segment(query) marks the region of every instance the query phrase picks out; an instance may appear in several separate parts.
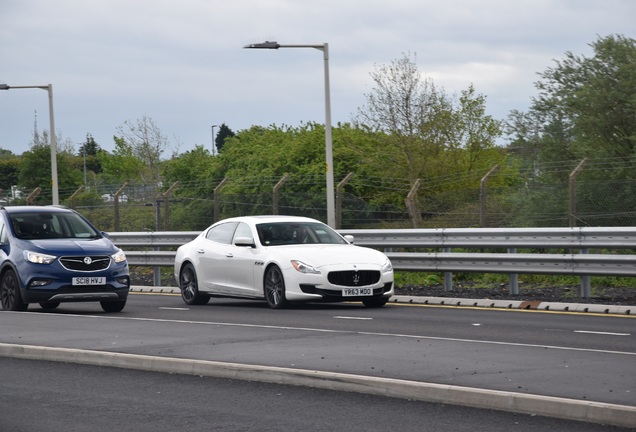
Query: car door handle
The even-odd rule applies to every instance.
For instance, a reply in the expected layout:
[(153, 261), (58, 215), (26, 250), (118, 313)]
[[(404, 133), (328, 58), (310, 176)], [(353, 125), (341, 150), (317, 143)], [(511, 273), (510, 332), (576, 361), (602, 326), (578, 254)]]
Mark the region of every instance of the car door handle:
[(232, 253), (228, 253), (227, 252), (226, 257), (231, 258), (233, 258), (233, 254)]
[(205, 253), (205, 250), (203, 249), (197, 249), (197, 253), (201, 254)]

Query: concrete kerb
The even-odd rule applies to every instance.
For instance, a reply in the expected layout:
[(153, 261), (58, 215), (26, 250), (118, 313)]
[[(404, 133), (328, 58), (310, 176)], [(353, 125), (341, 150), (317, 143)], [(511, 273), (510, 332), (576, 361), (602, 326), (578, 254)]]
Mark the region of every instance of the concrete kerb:
[(330, 372), (208, 361), (75, 349), (11, 344), (0, 343), (0, 356), (25, 359), (62, 362), (133, 369), (148, 371), (255, 381), (361, 393), (423, 401), (544, 416), (624, 427), (636, 427), (636, 407), (571, 399), (439, 384)]
[[(590, 313), (607, 314), (630, 315), (636, 313), (636, 306), (589, 304), (530, 301), (504, 300), (476, 299), (471, 299), (447, 297), (435, 297), (405, 296), (397, 295), (390, 298), (390, 303), (434, 305), (465, 307), (538, 310), (549, 311)], [(173, 287), (158, 287), (132, 286), (130, 292), (164, 294), (180, 294), (179, 288)]]
[(479, 299), (472, 299), (441, 297), (427, 297), (405, 296), (392, 296), (390, 302), (397, 303), (436, 305), (454, 306), (461, 307), (473, 307), (494, 308), (513, 309), (536, 310), (564, 312), (575, 312), (590, 313), (607, 314), (630, 315), (636, 311), (636, 306), (589, 304), (551, 302), (529, 301), (501, 300)]

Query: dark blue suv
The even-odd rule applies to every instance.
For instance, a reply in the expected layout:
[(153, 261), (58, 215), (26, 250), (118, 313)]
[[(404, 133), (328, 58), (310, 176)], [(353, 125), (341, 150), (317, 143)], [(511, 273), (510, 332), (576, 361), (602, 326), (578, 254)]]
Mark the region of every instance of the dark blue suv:
[(124, 252), (118, 248), (102, 233), (80, 214), (71, 209), (58, 206), (16, 206), (0, 208), (0, 299), (3, 310), (25, 311), (30, 303), (38, 303), (43, 309), (54, 309), (62, 302), (99, 301), (103, 310), (107, 312), (120, 312), (126, 304), (130, 283), (128, 264)]

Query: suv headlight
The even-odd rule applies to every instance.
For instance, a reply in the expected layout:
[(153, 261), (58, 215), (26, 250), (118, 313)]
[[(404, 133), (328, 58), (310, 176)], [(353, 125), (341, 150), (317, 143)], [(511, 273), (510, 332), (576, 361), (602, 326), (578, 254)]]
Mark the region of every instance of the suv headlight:
[(41, 253), (39, 253), (26, 250), (22, 252), (24, 257), (28, 262), (39, 264), (51, 264), (58, 257), (50, 255)]
[(111, 255), (111, 257), (115, 263), (120, 263), (126, 261), (126, 257), (124, 252), (120, 249), (115, 254)]
[(320, 271), (311, 266), (306, 264), (301, 261), (297, 260), (292, 260), (291, 262), (294, 268), (301, 273), (308, 274), (320, 274)]

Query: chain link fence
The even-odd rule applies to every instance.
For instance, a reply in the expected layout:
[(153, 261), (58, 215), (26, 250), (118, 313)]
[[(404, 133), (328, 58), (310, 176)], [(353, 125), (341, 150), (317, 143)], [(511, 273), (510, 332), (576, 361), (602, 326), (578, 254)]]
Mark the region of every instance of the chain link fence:
[[(521, 186), (476, 187), (442, 191), (435, 193), (430, 190), (420, 190), (414, 201), (416, 220), (409, 210), (406, 200), (410, 190), (408, 184), (398, 183), (387, 192), (385, 184), (376, 188), (383, 193), (374, 194), (374, 187), (358, 187), (366, 182), (363, 177), (358, 177), (355, 184), (341, 186), (336, 194), (339, 228), (391, 228), (516, 227), (613, 226), (636, 226), (636, 180), (577, 181), (575, 197), (569, 184), (532, 183)], [(326, 221), (326, 196), (323, 185), (313, 183), (309, 186), (300, 178), (290, 178), (275, 194), (269, 185), (254, 193), (237, 193), (233, 191), (231, 179), (226, 179), (225, 187), (217, 188), (221, 181), (192, 185), (185, 184), (161, 185), (134, 184), (108, 185), (71, 191), (60, 191), (61, 203), (78, 210), (104, 231), (176, 231), (201, 230), (220, 219), (243, 215), (273, 214), (300, 215)], [(4, 205), (25, 204), (49, 204), (51, 200), (50, 192), (23, 192), (17, 197), (5, 197)]]

